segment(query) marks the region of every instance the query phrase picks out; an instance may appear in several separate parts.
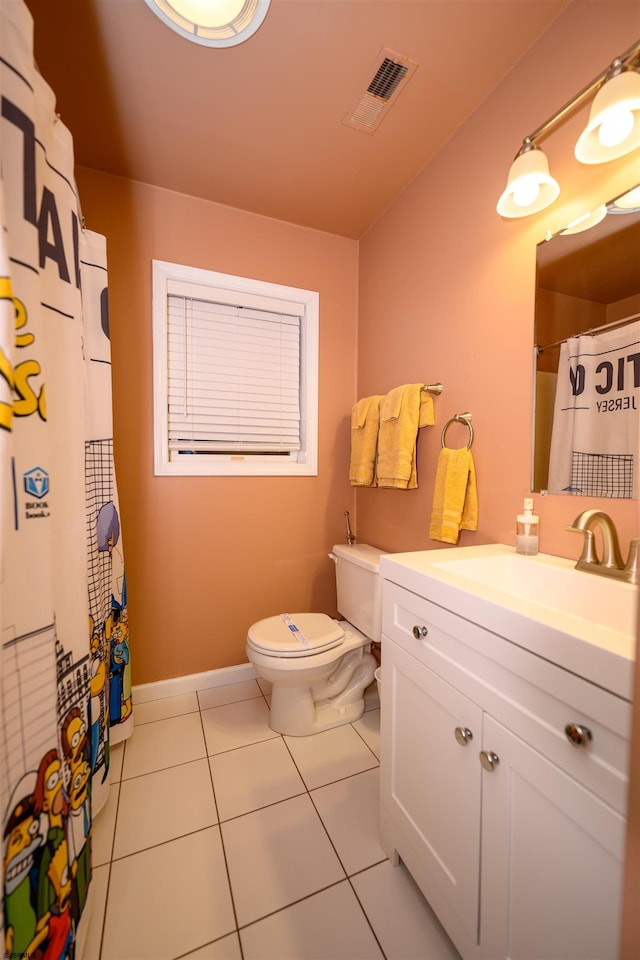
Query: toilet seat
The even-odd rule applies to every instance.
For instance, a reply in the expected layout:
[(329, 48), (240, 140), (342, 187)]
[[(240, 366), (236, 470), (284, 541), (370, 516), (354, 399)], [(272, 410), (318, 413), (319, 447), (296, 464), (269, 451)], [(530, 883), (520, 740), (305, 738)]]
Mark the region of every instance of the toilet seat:
[(249, 628), (247, 640), (248, 646), (258, 652), (268, 656), (291, 658), (307, 657), (327, 651), (342, 644), (346, 633), (338, 623), (325, 614), (317, 613), (301, 613), (270, 617), (257, 622)]

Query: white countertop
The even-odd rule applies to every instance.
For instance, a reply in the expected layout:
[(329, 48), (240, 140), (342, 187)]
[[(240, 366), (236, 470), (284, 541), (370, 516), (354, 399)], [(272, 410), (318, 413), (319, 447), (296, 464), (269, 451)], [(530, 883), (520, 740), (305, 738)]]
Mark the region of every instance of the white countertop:
[(382, 555), (380, 559), (381, 576), (579, 676), (629, 701), (632, 697), (637, 630), (637, 609), (638, 587), (603, 576), (576, 570), (574, 561), (545, 554), (530, 557), (517, 555), (514, 547), (494, 544)]

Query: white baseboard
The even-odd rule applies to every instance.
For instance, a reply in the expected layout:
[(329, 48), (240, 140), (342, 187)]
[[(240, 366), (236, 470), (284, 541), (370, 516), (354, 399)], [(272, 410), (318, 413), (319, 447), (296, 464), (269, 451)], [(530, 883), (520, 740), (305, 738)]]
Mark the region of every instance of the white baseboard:
[(157, 700), (224, 685), (256, 679), (257, 675), (254, 669), (250, 663), (233, 666), (144, 684), (132, 686), (133, 704)]

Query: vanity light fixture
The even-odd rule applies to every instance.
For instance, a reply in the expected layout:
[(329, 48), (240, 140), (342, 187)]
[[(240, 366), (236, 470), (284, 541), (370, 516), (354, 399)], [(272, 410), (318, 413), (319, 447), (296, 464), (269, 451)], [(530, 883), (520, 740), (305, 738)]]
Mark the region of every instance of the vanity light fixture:
[(556, 180), (550, 175), (547, 157), (541, 149), (529, 138), (525, 138), (523, 145), (511, 166), (506, 187), (498, 202), (497, 209), (500, 215), (507, 218), (519, 218), (539, 211), (552, 204), (559, 194), (560, 188)]
[(150, 9), (169, 27), (184, 38), (198, 44), (213, 47), (225, 47), (238, 45), (246, 40), (256, 32), (266, 17), (271, 0), (145, 0)]
[(500, 215), (510, 219), (524, 217), (543, 210), (557, 198), (560, 188), (549, 172), (548, 162), (537, 142), (596, 91), (587, 125), (576, 144), (575, 156), (582, 163), (597, 164), (622, 157), (640, 145), (640, 42), (639, 40), (524, 140), (523, 144), (510, 169), (506, 187), (497, 204), (497, 210)]
[(606, 204), (601, 204), (592, 211), (590, 211), (570, 222), (567, 227), (559, 233), (564, 236), (576, 234), (592, 228), (602, 221), (607, 215), (608, 209)]
[(619, 213), (636, 212), (640, 211), (640, 186), (636, 186), (621, 196), (615, 199), (610, 205), (610, 212)]
[(588, 124), (575, 145), (575, 156), (581, 162), (587, 164), (597, 164), (624, 156), (640, 144), (640, 73), (635, 69), (623, 70), (621, 61), (616, 60), (608, 74), (608, 78), (598, 91), (592, 103)]

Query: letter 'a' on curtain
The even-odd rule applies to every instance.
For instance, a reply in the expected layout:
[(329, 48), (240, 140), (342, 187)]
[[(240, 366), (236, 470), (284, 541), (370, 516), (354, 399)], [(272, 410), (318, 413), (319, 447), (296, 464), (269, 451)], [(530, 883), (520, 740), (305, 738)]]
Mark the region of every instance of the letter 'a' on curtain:
[(23, 0), (0, 4), (0, 809), (3, 834), (1, 936), (6, 956), (81, 957), (89, 926), (92, 897), (91, 833), (93, 820), (108, 796), (110, 746), (131, 732), (132, 720), (126, 577), (112, 448), (111, 391), (106, 252), (105, 239), (82, 228), (75, 185), (72, 135), (56, 117), (54, 94), (37, 72), (33, 58), (33, 21)]
[(639, 498), (640, 484), (638, 475), (640, 383), (640, 320), (623, 326), (593, 335), (583, 335), (571, 338), (561, 344), (554, 412), (549, 469), (549, 492), (613, 498)]

